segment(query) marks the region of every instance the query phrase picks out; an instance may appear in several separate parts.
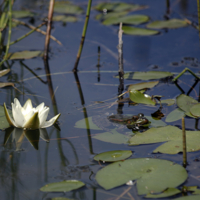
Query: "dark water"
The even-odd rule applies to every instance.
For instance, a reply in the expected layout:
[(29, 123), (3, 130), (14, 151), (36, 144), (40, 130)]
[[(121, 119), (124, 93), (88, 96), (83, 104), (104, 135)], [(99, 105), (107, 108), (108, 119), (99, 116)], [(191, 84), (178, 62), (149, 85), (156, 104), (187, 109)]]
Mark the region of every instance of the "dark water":
[[(114, 78), (118, 69), (118, 54), (117, 50), (118, 38), (118, 26), (104, 26), (94, 19), (97, 12), (92, 10), (84, 46), (79, 66), (78, 77), (81, 85), (82, 99), (74, 75), (71, 71), (74, 65), (77, 52), (80, 41), (85, 15), (81, 15), (77, 23), (69, 23), (64, 27), (61, 22), (55, 22), (53, 26), (52, 35), (62, 42), (62, 46), (51, 40), (50, 47), (50, 56), (49, 63), (57, 109), (61, 116), (59, 120), (60, 126), (60, 131), (53, 126), (47, 129), (50, 139), (48, 144), (40, 138), (38, 151), (34, 149), (25, 137), (20, 147), (21, 151), (16, 151), (15, 142), (10, 138), (5, 148), (1, 146), (0, 159), (0, 189), (1, 199), (16, 200), (50, 199), (54, 197), (65, 197), (71, 199), (97, 200), (104, 199), (115, 199), (126, 190), (127, 186), (118, 187), (109, 191), (103, 190), (95, 181), (95, 173), (102, 167), (92, 159), (95, 154), (106, 151), (120, 149), (134, 151), (132, 158), (147, 157), (157, 157), (170, 160), (182, 165), (182, 154), (173, 155), (157, 154), (152, 154), (153, 150), (161, 144), (130, 146), (113, 144), (99, 141), (89, 136), (101, 132), (99, 131), (74, 128), (75, 123), (87, 116), (109, 113), (117, 114), (119, 111), (117, 103), (110, 108), (110, 104), (98, 104), (91, 106), (96, 101), (103, 101), (116, 97), (118, 93), (119, 80)], [(168, 30), (162, 30), (160, 35), (145, 37), (123, 35), (123, 41), (124, 67), (125, 71), (148, 71), (157, 66), (157, 70), (169, 71), (178, 73), (188, 66), (193, 72), (199, 72), (200, 50), (198, 31), (191, 26), (183, 28)], [(36, 104), (43, 102), (50, 107), (50, 117), (55, 115), (49, 91), (48, 85), (43, 83), (24, 67), (25, 64), (44, 80), (46, 80), (43, 58), (35, 58), (28, 60), (10, 62), (12, 72), (9, 76), (2, 77), (0, 81), (14, 81), (18, 89), (25, 92), (24, 96), (12, 88), (1, 89), (0, 105), (5, 102), (9, 106), (16, 96), (22, 104), (29, 98)], [(65, 193), (43, 193), (38, 189), (47, 183), (61, 181), (67, 179), (77, 179), (86, 183), (85, 187), (76, 191)], [(171, 17), (178, 18), (186, 18), (197, 23), (197, 10), (196, 1), (171, 1)], [(39, 33), (34, 33), (10, 48), (10, 52), (26, 50), (43, 50), (45, 37)], [(38, 13), (34, 24), (39, 24), (41, 19), (47, 15), (48, 9), (48, 1), (28, 1), (22, 0), (15, 3), (15, 10), (29, 9)], [(147, 1), (143, 0), (133, 2), (148, 5), (148, 9), (136, 13), (149, 15), (152, 20), (163, 19), (166, 12), (166, 2), (158, 0)], [(200, 163), (193, 160), (200, 156), (199, 151), (192, 153), (188, 153), (188, 164), (187, 168), (189, 175), (185, 185), (199, 185), (199, 171)], [(174, 98), (182, 92), (170, 81), (161, 81), (156, 87), (148, 91), (149, 95), (156, 94), (163, 95), (165, 99)], [(148, 116), (157, 110), (160, 106), (150, 107), (144, 105), (132, 106), (125, 104), (120, 112), (127, 114), (137, 114), (141, 112)], [(194, 83), (194, 78), (190, 75), (184, 75), (178, 83), (186, 93)], [(28, 31), (26, 27), (20, 26), (12, 30), (12, 41)], [(195, 130), (195, 119), (186, 119), (186, 129)], [(98, 46), (101, 46), (99, 82), (97, 72), (98, 56)], [(199, 84), (189, 95), (198, 100), (199, 90)], [(164, 107), (162, 112), (166, 115), (174, 109), (176, 105)], [(136, 199), (143, 199), (137, 195), (136, 186), (128, 192)], [(72, 1), (82, 6), (86, 11), (87, 1)], [(167, 124), (181, 126), (181, 120)], [(125, 80), (125, 85), (140, 82), (136, 81)], [(1, 131), (0, 140), (4, 142), (4, 131)], [(127, 194), (120, 199), (132, 199)], [(116, 98), (108, 102), (114, 102)], [(23, 21), (29, 22), (28, 18)], [(132, 4), (132, 1), (125, 1)]]

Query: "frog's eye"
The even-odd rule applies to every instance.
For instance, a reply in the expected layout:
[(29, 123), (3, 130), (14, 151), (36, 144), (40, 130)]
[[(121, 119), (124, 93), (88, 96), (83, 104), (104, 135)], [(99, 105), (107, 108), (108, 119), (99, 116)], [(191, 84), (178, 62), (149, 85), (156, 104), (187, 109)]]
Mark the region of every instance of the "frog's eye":
[(144, 117), (144, 114), (143, 113), (139, 113), (138, 116), (140, 118)]

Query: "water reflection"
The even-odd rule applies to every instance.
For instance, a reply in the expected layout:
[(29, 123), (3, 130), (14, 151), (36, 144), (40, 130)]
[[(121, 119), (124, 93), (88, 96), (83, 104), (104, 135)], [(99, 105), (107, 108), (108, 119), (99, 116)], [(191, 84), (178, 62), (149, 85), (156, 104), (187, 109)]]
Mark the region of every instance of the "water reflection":
[(5, 130), (4, 143), (3, 143), (6, 149), (6, 147), (11, 135), (12, 135), (11, 143), (14, 143), (15, 145), (16, 151), (20, 151), (24, 149), (21, 147), (25, 137), (26, 137), (33, 147), (37, 150), (38, 150), (39, 138), (47, 142), (49, 142), (49, 137), (47, 132), (46, 129), (27, 130), (12, 127), (10, 127)]

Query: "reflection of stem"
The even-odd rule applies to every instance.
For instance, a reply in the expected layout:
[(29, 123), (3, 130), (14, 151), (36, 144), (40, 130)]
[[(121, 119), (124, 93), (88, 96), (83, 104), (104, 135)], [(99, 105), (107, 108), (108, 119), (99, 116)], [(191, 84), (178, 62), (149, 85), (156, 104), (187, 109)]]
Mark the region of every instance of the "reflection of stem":
[(185, 125), (185, 121), (183, 117), (182, 120), (182, 129), (183, 143), (183, 166), (186, 167), (187, 165), (187, 153), (186, 140)]
[(199, 40), (200, 38), (200, 5), (199, 0), (197, 0), (197, 4), (198, 14), (198, 20), (199, 34)]
[(74, 74), (76, 81), (80, 97), (82, 106), (83, 106), (83, 110), (86, 126), (86, 127), (88, 138), (90, 153), (93, 154), (94, 154), (93, 151), (92, 141), (91, 136), (89, 122), (86, 108), (84, 106), (85, 103), (84, 98), (82, 91), (81, 84), (80, 84), (78, 76), (76, 72), (74, 72)]
[(177, 75), (172, 81), (176, 81), (177, 80), (187, 71), (193, 75), (193, 76), (199, 80), (200, 78), (193, 72), (191, 70), (187, 68), (185, 68), (182, 72)]
[[(37, 78), (43, 83), (46, 84), (47, 82), (42, 80), (36, 73), (23, 63), (23, 61), (20, 61), (21, 65), (25, 67), (27, 69)], [(22, 78), (22, 80), (23, 80), (23, 79)]]
[(184, 94), (185, 93), (183, 89), (178, 85), (177, 81), (174, 82), (178, 89)]
[(89, 19), (90, 13), (91, 8), (92, 0), (88, 0), (88, 3), (86, 16), (84, 25), (83, 29), (82, 36), (79, 48), (77, 55), (77, 57), (73, 70), (75, 72), (77, 72), (77, 69), (80, 58), (82, 51), (82, 50), (84, 43), (86, 33)]
[(193, 85), (191, 87), (187, 94), (188, 97), (191, 92), (195, 87), (199, 81), (199, 79), (197, 79)]
[(100, 81), (100, 66), (101, 68), (100, 61), (100, 56), (101, 50), (99, 45), (98, 47), (98, 62), (97, 66), (98, 72), (98, 76), (97, 79), (99, 83)]
[(44, 59), (47, 59), (48, 55), (49, 45), (51, 30), (52, 21), (53, 13), (54, 4), (55, 0), (50, 0), (49, 10), (48, 17), (47, 29), (46, 34), (45, 44)]
[(167, 10), (166, 8), (166, 14), (169, 15), (170, 13), (170, 0), (166, 0), (166, 6)]

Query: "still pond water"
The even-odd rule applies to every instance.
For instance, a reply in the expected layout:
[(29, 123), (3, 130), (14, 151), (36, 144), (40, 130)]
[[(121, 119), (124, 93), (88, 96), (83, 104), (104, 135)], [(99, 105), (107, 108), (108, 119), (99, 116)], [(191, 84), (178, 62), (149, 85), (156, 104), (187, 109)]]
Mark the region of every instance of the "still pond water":
[[(49, 144), (40, 138), (37, 151), (25, 137), (21, 145), (16, 147), (14, 138), (10, 137), (5, 147), (2, 144), (0, 156), (1, 167), (0, 174), (0, 189), (1, 199), (12, 200), (21, 200), (50, 199), (54, 197), (65, 197), (71, 199), (92, 200), (115, 199), (127, 189), (126, 185), (107, 191), (101, 188), (95, 180), (95, 173), (103, 166), (93, 160), (94, 155), (105, 151), (116, 150), (130, 150), (134, 152), (131, 158), (141, 158), (149, 157), (166, 159), (182, 165), (182, 154), (169, 155), (165, 154), (152, 154), (152, 152), (159, 144), (132, 146), (125, 144), (116, 144), (100, 141), (91, 137), (91, 136), (104, 131), (82, 129), (74, 127), (76, 122), (88, 116), (111, 114), (133, 114), (144, 113), (147, 117), (159, 109), (159, 105), (155, 106), (147, 106), (143, 104), (133, 106), (126, 103), (121, 107), (116, 104), (110, 105), (117, 99), (119, 80), (113, 76), (118, 72), (118, 26), (105, 26), (94, 18), (98, 12), (92, 9), (84, 47), (79, 65), (78, 77), (80, 84), (78, 88), (76, 77), (71, 72), (74, 65), (84, 22), (84, 14), (79, 16), (79, 20), (74, 23), (68, 23), (64, 25), (60, 22), (53, 22), (52, 35), (62, 42), (62, 46), (51, 40), (49, 64), (54, 94), (56, 101), (56, 109), (52, 103), (48, 85), (36, 78), (24, 65), (26, 65), (46, 82), (46, 78), (43, 59), (39, 57), (21, 61), (9, 61), (11, 72), (8, 76), (1, 77), (1, 81), (12, 81), (16, 83), (16, 87), (26, 94), (23, 95), (13, 88), (1, 89), (0, 103), (10, 105), (16, 96), (23, 105), (29, 97), (36, 105), (43, 102), (50, 107), (50, 117), (54, 116), (57, 112), (62, 114), (59, 120), (60, 131), (53, 126), (47, 129), (50, 140)], [(197, 29), (191, 26), (177, 29), (163, 29), (159, 35), (151, 36), (137, 36), (123, 35), (124, 71), (142, 71), (159, 70), (180, 73), (186, 66), (196, 73), (199, 72), (200, 61), (199, 57), (200, 53), (199, 36)], [(171, 9), (170, 18), (186, 18), (197, 24), (198, 20), (196, 0), (177, 0), (171, 2)], [(87, 183), (85, 187), (71, 192), (63, 193), (45, 193), (38, 190), (47, 183), (62, 181), (68, 179), (76, 179)], [(148, 6), (148, 9), (134, 12), (147, 15), (153, 20), (163, 20), (167, 10), (165, 1), (155, 0), (148, 1), (144, 0), (127, 0), (126, 3), (136, 3)], [(17, 0), (14, 5), (15, 10), (27, 9), (38, 13), (34, 19), (34, 25), (40, 24), (42, 18), (46, 17), (48, 12), (48, 1), (42, 0), (38, 1), (34, 0)], [(45, 37), (37, 32), (11, 47), (10, 52), (26, 50), (43, 50)], [(157, 86), (147, 92), (150, 95), (163, 95), (165, 99), (174, 99), (182, 92), (169, 80), (160, 82)], [(200, 185), (199, 172), (200, 164), (194, 160), (200, 157), (199, 151), (188, 154), (188, 164), (187, 169), (189, 174), (185, 185)], [(183, 75), (178, 82), (179, 86), (187, 93), (194, 82), (194, 77), (190, 75)], [(17, 26), (12, 33), (12, 41), (29, 31), (25, 26)], [(134, 185), (130, 191), (120, 199), (144, 199), (138, 195)], [(195, 130), (195, 119), (186, 118), (186, 129)], [(176, 108), (176, 104), (171, 106), (165, 106), (161, 111), (166, 115)], [(82, 0), (72, 2), (82, 7), (86, 11), (88, 1)], [(199, 91), (199, 84), (189, 95), (198, 100)], [(143, 81), (124, 80), (125, 86)], [(181, 120), (166, 124), (181, 127)], [(0, 138), (3, 144), (5, 132), (1, 131)], [(102, 1), (93, 1), (94, 6)], [(29, 23), (30, 17), (22, 20)], [(101, 50), (98, 56), (98, 46)], [(99, 75), (97, 65), (100, 70)], [(165, 117), (161, 119), (165, 121)]]

